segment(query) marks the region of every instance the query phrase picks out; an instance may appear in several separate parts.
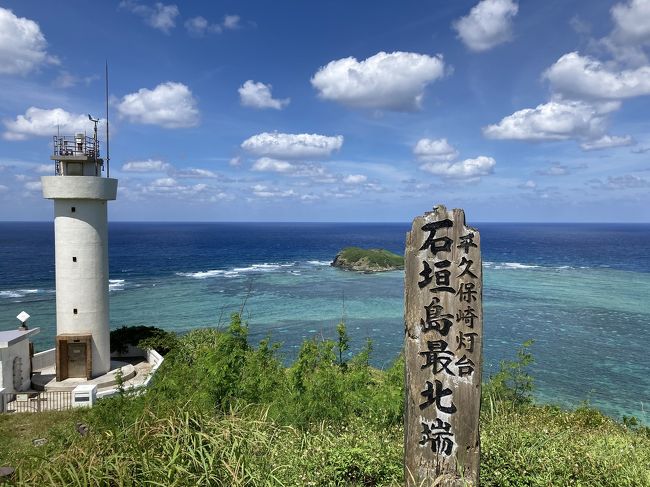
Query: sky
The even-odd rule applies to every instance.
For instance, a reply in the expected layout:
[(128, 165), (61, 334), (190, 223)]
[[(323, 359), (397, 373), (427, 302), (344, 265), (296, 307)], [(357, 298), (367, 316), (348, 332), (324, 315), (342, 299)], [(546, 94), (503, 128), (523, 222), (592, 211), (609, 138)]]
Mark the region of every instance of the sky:
[(650, 0), (443, 0), (278, 2), (260, 1), (179, 2), (142, 0), (45, 2), (32, 0), (0, 1), (0, 221), (52, 220), (53, 203), (42, 198), (40, 176), (53, 174), (52, 135), (92, 130), (87, 114), (101, 119), (102, 144), (105, 114), (105, 61), (109, 66), (110, 176), (119, 179), (117, 200), (108, 204), (110, 221), (409, 221), (438, 204), (465, 209), (469, 221), (576, 222), (650, 222)]

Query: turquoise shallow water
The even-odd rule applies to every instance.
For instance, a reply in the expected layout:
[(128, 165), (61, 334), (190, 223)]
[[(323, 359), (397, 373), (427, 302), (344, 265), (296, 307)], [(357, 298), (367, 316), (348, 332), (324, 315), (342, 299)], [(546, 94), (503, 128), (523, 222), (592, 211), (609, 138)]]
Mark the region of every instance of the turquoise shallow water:
[[(133, 257), (132, 235), (112, 234), (116, 249), (111, 256), (111, 327), (139, 324), (154, 325), (181, 332), (197, 327), (224, 325), (230, 314), (243, 308), (254, 342), (269, 334), (274, 341), (283, 342), (282, 352), (288, 362), (294, 357), (303, 339), (315, 336), (332, 337), (336, 323), (344, 316), (354, 344), (358, 350), (368, 337), (373, 340), (375, 365), (386, 366), (400, 351), (403, 334), (403, 271), (367, 275), (341, 271), (327, 265), (343, 241), (362, 244), (372, 227), (358, 234), (349, 226), (336, 238), (331, 228), (309, 244), (277, 242), (278, 237), (269, 237), (256, 248), (224, 250), (229, 257), (211, 255), (211, 243), (182, 232), (159, 243), (152, 256)], [(541, 236), (528, 229), (524, 238), (515, 232), (508, 246), (498, 247), (490, 243), (491, 234), (505, 239), (503, 227), (483, 231), (485, 288), (484, 363), (486, 376), (495, 371), (500, 360), (514, 358), (517, 347), (527, 339), (535, 339), (532, 349), (536, 362), (530, 369), (536, 380), (536, 399), (572, 407), (586, 401), (614, 417), (633, 416), (650, 425), (650, 362), (647, 348), (650, 341), (650, 279), (644, 251), (639, 253), (639, 264), (627, 262), (617, 266), (613, 258), (599, 258), (604, 250), (595, 248), (596, 259), (558, 255)], [(30, 263), (37, 268), (32, 277), (0, 267), (3, 279), (0, 289), (0, 321), (2, 329), (13, 328), (16, 314), (24, 308), (32, 315), (31, 325), (42, 327), (36, 341), (37, 349), (51, 348), (55, 332), (52, 262), (43, 249), (42, 263)], [(374, 228), (379, 236), (367, 246), (383, 246), (398, 251), (403, 241), (403, 226)], [(536, 242), (549, 253), (545, 256), (529, 248)], [(0, 248), (10, 253), (6, 245)]]

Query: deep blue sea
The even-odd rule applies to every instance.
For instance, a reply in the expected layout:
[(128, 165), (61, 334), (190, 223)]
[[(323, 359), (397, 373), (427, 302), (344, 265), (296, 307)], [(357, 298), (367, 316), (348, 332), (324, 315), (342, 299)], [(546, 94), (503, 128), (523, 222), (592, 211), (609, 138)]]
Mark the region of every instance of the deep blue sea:
[[(374, 365), (386, 366), (401, 350), (403, 334), (403, 271), (368, 275), (341, 271), (328, 265), (339, 249), (349, 245), (384, 248), (402, 254), (409, 224), (237, 223), (110, 223), (111, 326), (146, 324), (181, 332), (197, 327), (225, 325), (231, 313), (243, 309), (253, 341), (268, 336), (280, 343), (286, 360), (293, 359), (302, 340), (314, 336), (333, 337), (336, 323), (344, 316), (357, 350), (369, 336), (374, 343)], [(527, 224), (475, 223), (482, 235), (484, 268), (484, 377), (496, 371), (500, 360), (514, 358), (517, 349), (525, 340), (535, 339), (531, 349), (537, 362), (530, 368), (536, 384), (536, 399), (569, 407), (586, 402), (617, 418), (633, 416), (650, 425), (650, 224)], [(0, 223), (0, 329), (12, 329), (19, 323), (14, 317), (24, 309), (31, 315), (30, 326), (42, 328), (35, 341), (37, 350), (54, 347), (55, 323), (53, 223)]]

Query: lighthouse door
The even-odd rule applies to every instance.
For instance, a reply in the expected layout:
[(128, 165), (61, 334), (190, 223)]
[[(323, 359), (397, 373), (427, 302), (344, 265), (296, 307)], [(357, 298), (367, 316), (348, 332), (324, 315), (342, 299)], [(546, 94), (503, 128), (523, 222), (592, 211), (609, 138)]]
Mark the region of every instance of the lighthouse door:
[(87, 374), (86, 371), (86, 343), (82, 343), (68, 342), (68, 377), (81, 377), (85, 378)]

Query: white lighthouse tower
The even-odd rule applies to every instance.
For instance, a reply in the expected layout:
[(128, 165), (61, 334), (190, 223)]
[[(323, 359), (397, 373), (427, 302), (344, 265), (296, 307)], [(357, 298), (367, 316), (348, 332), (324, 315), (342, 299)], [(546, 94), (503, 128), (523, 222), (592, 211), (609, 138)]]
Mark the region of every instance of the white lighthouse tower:
[(116, 199), (118, 180), (102, 176), (104, 161), (100, 157), (100, 150), (97, 135), (97, 120), (90, 119), (95, 122), (94, 137), (88, 137), (84, 134), (54, 136), (54, 152), (50, 159), (55, 160), (55, 175), (42, 177), (43, 198), (54, 200), (55, 230), (56, 303), (56, 381), (74, 377), (90, 379), (108, 372), (111, 367), (109, 329), (109, 282), (107, 216), (107, 201)]

